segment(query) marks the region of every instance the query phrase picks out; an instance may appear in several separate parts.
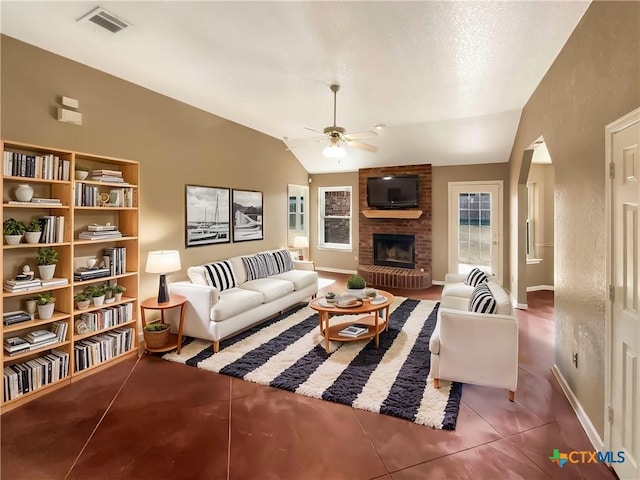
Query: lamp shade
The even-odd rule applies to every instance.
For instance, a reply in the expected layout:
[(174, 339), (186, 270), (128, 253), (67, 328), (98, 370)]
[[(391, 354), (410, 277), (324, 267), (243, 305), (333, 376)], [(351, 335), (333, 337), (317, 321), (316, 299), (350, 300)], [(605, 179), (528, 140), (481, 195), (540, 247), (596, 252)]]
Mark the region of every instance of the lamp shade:
[(181, 270), (181, 265), (179, 253), (177, 250), (169, 250), (165, 251), (153, 251), (148, 253), (147, 261), (145, 271), (148, 273), (166, 273), (175, 272)]
[(293, 244), (294, 249), (295, 248), (308, 248), (309, 246), (308, 237), (306, 236), (295, 236)]

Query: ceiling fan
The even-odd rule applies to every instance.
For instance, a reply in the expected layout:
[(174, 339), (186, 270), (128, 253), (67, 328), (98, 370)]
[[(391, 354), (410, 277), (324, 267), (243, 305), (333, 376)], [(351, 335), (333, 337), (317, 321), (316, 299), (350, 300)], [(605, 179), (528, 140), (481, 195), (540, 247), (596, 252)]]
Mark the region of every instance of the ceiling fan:
[[(329, 143), (322, 152), (326, 157), (341, 158), (347, 153), (342, 146), (342, 144), (365, 151), (373, 153), (377, 152), (378, 148), (372, 145), (358, 141), (359, 139), (376, 137), (377, 133), (373, 131), (367, 131), (347, 133), (345, 128), (336, 125), (336, 113), (337, 93), (341, 87), (337, 84), (333, 84), (329, 87), (334, 96), (334, 106), (333, 125), (325, 128), (322, 132), (306, 127), (306, 129), (324, 135), (321, 138), (309, 139), (303, 143), (317, 143), (325, 141), (328, 139)], [(287, 150), (302, 146), (298, 145)]]

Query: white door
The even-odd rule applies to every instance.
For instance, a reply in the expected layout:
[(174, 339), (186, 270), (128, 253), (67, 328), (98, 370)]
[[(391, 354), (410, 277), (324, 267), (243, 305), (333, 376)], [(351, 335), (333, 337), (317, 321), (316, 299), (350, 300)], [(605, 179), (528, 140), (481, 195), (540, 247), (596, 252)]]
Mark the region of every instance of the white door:
[(493, 182), (449, 182), (449, 254), (448, 271), (458, 273), (468, 273), (472, 268), (476, 267), (494, 274), (502, 283), (502, 243), (501, 239), (502, 229), (502, 180)]
[(609, 246), (611, 256), (609, 274), (611, 289), (609, 300), (611, 342), (608, 375), (609, 395), (611, 407), (608, 444), (616, 459), (617, 452), (624, 452), (624, 461), (612, 465), (620, 479), (640, 479), (640, 374), (638, 360), (640, 353), (640, 233), (639, 229), (640, 181), (640, 155), (638, 143), (640, 138), (640, 110), (636, 110), (630, 126), (626, 115), (627, 123), (617, 131), (607, 126), (607, 157), (613, 164), (608, 195), (611, 207), (611, 238)]

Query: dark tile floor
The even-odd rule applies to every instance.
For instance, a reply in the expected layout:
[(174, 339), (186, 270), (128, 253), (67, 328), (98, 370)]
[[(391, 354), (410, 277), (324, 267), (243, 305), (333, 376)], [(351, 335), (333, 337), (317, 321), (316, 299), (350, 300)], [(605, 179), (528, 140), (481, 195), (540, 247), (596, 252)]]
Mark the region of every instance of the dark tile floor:
[[(593, 449), (550, 370), (553, 364), (553, 292), (539, 292), (529, 295), (529, 311), (517, 311), (520, 328), (520, 374), (516, 402), (509, 403), (506, 391), (465, 384), (456, 431), (440, 431), (394, 418), (302, 396), (167, 361), (148, 355), (128, 360), (1, 416), (1, 479), (313, 479), (475, 479), (615, 479), (614, 475), (601, 465), (567, 465), (561, 469), (547, 459), (556, 447), (562, 451)], [(394, 290), (393, 294), (415, 298), (440, 299), (440, 286), (419, 292)], [(327, 289), (342, 290), (345, 276), (322, 273), (338, 281)]]

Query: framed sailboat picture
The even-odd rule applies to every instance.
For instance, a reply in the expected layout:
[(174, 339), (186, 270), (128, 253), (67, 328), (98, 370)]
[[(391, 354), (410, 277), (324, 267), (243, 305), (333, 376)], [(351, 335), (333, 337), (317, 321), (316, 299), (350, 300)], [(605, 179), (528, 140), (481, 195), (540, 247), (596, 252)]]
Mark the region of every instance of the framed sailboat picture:
[(185, 246), (190, 247), (230, 242), (231, 235), (230, 218), (230, 189), (226, 188), (192, 185), (186, 185), (185, 191), (186, 199), (185, 203), (186, 211)]
[(263, 193), (258, 191), (236, 190), (234, 188), (233, 193), (232, 211), (233, 217), (233, 241), (236, 242), (259, 240), (263, 239)]

